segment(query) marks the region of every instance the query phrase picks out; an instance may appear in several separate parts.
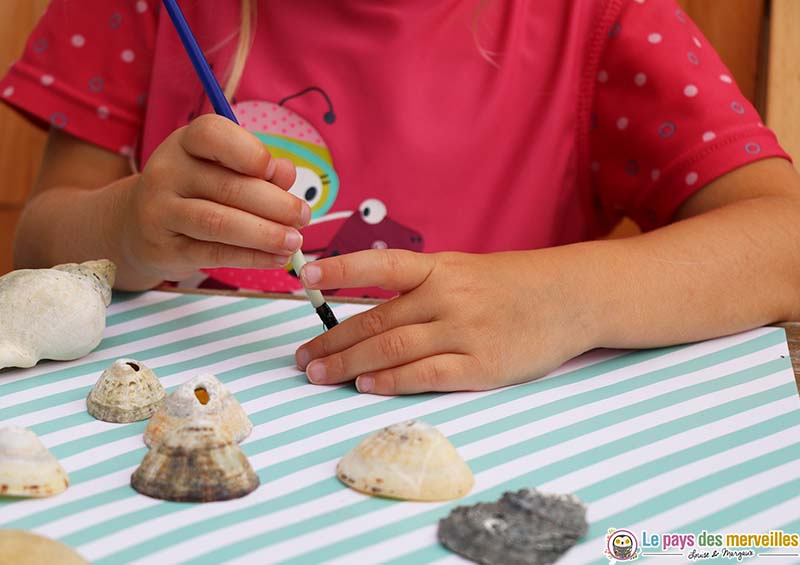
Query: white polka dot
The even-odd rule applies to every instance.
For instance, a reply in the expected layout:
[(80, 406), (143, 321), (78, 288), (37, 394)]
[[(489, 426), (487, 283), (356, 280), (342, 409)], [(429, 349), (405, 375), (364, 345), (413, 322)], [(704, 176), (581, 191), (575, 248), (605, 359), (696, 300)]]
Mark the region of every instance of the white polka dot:
[(726, 74), (723, 74), (719, 77), (722, 82), (724, 82), (730, 84), (733, 82), (731, 77), (730, 76)]
[(125, 145), (126, 146), (122, 146), (119, 150), (119, 153), (124, 156), (130, 156), (134, 153), (132, 147)]
[(644, 4), (646, 0), (635, 0), (636, 3), (640, 4)]
[(41, 84), (47, 86), (51, 85), (54, 81), (54, 77), (52, 75), (46, 74), (41, 76), (40, 80)]
[(635, 84), (640, 87), (646, 84), (647, 80), (647, 78), (646, 74), (640, 72), (635, 75), (634, 80)]
[(698, 174), (696, 172), (692, 171), (687, 174), (685, 178), (685, 181), (687, 185), (693, 185), (697, 182), (698, 178)]
[(684, 88), (683, 92), (686, 97), (695, 97), (698, 93), (698, 89), (695, 85), (691, 84), (689, 84)]
[(699, 39), (695, 36), (693, 36), (693, 41), (695, 45), (699, 48), (702, 47), (702, 44)]
[(3, 91), (3, 96), (7, 98), (14, 94), (14, 87), (12, 86), (7, 86)]
[(122, 60), (125, 62), (129, 63), (134, 61), (135, 57), (135, 55), (133, 51), (129, 49), (127, 49), (122, 51), (121, 56)]
[(99, 106), (97, 109), (97, 114), (101, 119), (105, 119), (108, 118), (110, 112), (107, 106)]
[(617, 129), (622, 130), (626, 129), (628, 127), (629, 123), (629, 119), (626, 117), (621, 117), (617, 120), (616, 125)]
[(594, 173), (595, 172), (599, 171), (600, 166), (599, 162), (595, 161), (592, 161), (591, 164), (591, 169)]
[(651, 179), (654, 181), (658, 180), (660, 176), (660, 170), (658, 169), (653, 169), (651, 172)]
[(709, 142), (715, 139), (716, 138), (716, 134), (712, 131), (708, 131), (704, 133), (703, 132), (702, 139), (704, 142)]
[(648, 41), (652, 44), (657, 44), (661, 42), (663, 38), (662, 38), (661, 34), (657, 33), (652, 33), (647, 37)]
[(84, 46), (85, 44), (85, 37), (80, 34), (76, 34), (71, 37), (71, 43), (74, 47), (79, 48)]
[(597, 75), (597, 80), (602, 83), (606, 83), (607, 82), (609, 77), (608, 72), (604, 70), (600, 70)]
[(139, 0), (136, 4), (136, 11), (141, 14), (147, 11), (148, 7), (147, 2), (143, 0)]

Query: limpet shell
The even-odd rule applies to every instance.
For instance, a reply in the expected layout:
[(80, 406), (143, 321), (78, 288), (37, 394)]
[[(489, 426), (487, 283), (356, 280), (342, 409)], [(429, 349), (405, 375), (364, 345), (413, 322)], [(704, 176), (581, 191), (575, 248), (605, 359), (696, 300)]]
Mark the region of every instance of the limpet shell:
[(164, 389), (153, 371), (140, 362), (132, 359), (119, 359), (105, 369), (87, 397), (87, 409), (90, 415), (99, 420), (115, 423), (127, 423), (147, 419), (160, 407), (166, 396)]
[(429, 424), (414, 419), (389, 426), (367, 437), (341, 459), (337, 466), (337, 476), (346, 486), (371, 495), (408, 500), (437, 501), (460, 498), (470, 491), (474, 483), (472, 472), (446, 437)]
[(116, 267), (107, 259), (76, 264), (66, 264), (47, 269), (26, 269), (13, 271), (0, 277), (0, 369), (8, 367), (32, 368), (40, 359), (67, 360), (78, 359), (88, 354), (100, 343), (105, 326), (106, 309), (110, 302)]
[(68, 476), (56, 459), (44, 446), (34, 432), (21, 427), (0, 428), (0, 495), (26, 497), (46, 497), (63, 492), (69, 485)]
[(439, 520), (438, 537), (441, 543), (453, 551), (473, 561), (488, 565), (504, 565), (509, 563), (529, 565), (541, 565), (555, 562), (587, 532), (586, 506), (573, 495), (553, 494), (544, 494), (532, 489), (524, 489), (517, 492), (507, 492), (496, 502), (457, 507), (446, 518)]
[(21, 530), (0, 530), (0, 563), (34, 565), (90, 565), (78, 553), (63, 543), (29, 532)]
[(221, 432), (212, 421), (198, 420), (186, 424), (168, 434), (147, 453), (131, 478), (131, 486), (142, 494), (155, 498), (174, 501), (205, 502), (225, 500), (242, 497), (256, 489), (260, 482), (243, 451), (230, 436)]
[(144, 434), (144, 441), (150, 447), (162, 440), (167, 434), (185, 423), (200, 419), (211, 420), (223, 434), (228, 434), (235, 442), (240, 442), (248, 436), (252, 429), (252, 424), (237, 400), (213, 374), (200, 375), (181, 385), (166, 398), (166, 400), (150, 419)]

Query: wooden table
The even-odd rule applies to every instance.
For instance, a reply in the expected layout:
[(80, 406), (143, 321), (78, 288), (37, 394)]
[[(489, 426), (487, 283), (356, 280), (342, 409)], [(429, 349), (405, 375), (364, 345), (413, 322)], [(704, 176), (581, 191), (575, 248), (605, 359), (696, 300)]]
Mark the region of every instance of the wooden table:
[(796, 381), (797, 381), (799, 391), (800, 389), (800, 322), (794, 322), (790, 323), (780, 324), (786, 331), (788, 344)]

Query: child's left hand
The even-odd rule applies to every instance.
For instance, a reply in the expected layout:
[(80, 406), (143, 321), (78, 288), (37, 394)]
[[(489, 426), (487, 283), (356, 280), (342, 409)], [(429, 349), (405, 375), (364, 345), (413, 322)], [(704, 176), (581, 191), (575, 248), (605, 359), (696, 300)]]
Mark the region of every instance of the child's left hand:
[(570, 358), (593, 347), (591, 325), (584, 320), (587, 309), (582, 307), (580, 283), (569, 284), (557, 255), (546, 250), (475, 255), (456, 253), (423, 254), (397, 250), (372, 250), (320, 260), (305, 266), (301, 274), (306, 287), (319, 289), (377, 287), (399, 291), (400, 296), (345, 321), (299, 348), (296, 355), (297, 362), (314, 384), (334, 384), (356, 379), (358, 391), (388, 395), (431, 391), (482, 390), (525, 381), (546, 374)]

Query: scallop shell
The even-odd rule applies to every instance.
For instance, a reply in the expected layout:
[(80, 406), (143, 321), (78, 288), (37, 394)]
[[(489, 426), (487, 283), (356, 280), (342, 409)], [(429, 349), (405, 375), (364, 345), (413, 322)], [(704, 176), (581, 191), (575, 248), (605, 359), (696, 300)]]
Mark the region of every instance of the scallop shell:
[(35, 565), (90, 565), (78, 553), (63, 543), (32, 533), (20, 530), (0, 530), (0, 563)]
[(55, 458), (44, 446), (33, 431), (19, 427), (0, 428), (0, 495), (31, 497), (45, 497), (65, 491), (69, 483), (67, 474)]
[(240, 442), (249, 435), (252, 429), (252, 424), (239, 403), (213, 374), (204, 374), (196, 377), (180, 386), (168, 396), (159, 410), (152, 416), (144, 434), (144, 441), (150, 447), (162, 440), (165, 435), (187, 422), (199, 419), (211, 420), (222, 432), (230, 435), (236, 442)]
[(341, 459), (337, 467), (337, 475), (342, 482), (351, 488), (369, 494), (398, 499), (428, 501), (458, 499), (470, 491), (474, 483), (474, 478), (469, 468), (449, 441), (435, 428), (424, 422), (412, 420), (389, 426), (367, 437)]
[(40, 359), (71, 360), (85, 356), (100, 343), (105, 326), (106, 308), (110, 303), (116, 268), (109, 260), (99, 260), (82, 263), (59, 265), (50, 269), (29, 269), (13, 271), (0, 278), (0, 369), (8, 367), (33, 367)]
[(214, 422), (207, 420), (197, 420), (188, 423), (169, 433), (147, 453), (131, 478), (131, 486), (142, 494), (155, 498), (174, 501), (206, 502), (225, 500), (242, 497), (256, 489), (259, 484), (259, 480), (241, 448), (229, 436), (218, 429)]
[(453, 551), (471, 560), (488, 565), (498, 565), (510, 563), (537, 565), (553, 563), (587, 533), (586, 506), (573, 495), (553, 494), (544, 494), (532, 489), (524, 489), (517, 492), (505, 492), (499, 501), (455, 508), (449, 516), (439, 521), (438, 536), (441, 543)]
[(116, 423), (127, 423), (147, 419), (160, 407), (166, 396), (164, 389), (153, 371), (140, 362), (132, 359), (119, 359), (105, 369), (87, 397), (87, 408), (90, 415), (99, 420)]

